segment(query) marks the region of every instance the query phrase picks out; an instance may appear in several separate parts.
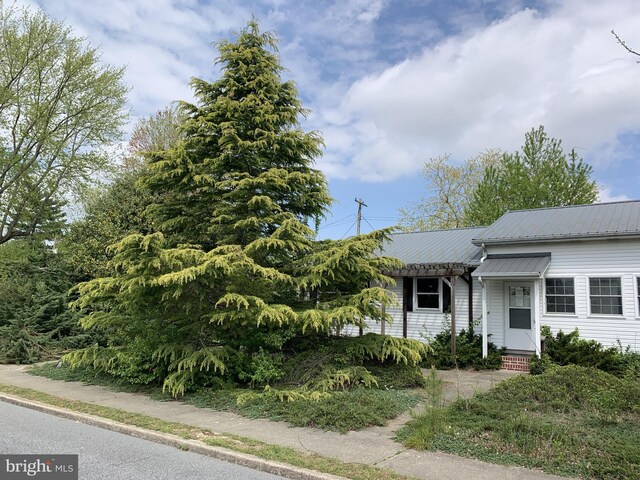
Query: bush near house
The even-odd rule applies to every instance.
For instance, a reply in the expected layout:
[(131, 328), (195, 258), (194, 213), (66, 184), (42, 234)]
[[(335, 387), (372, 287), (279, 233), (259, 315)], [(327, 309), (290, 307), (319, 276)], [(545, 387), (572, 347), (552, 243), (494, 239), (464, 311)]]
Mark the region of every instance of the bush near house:
[(624, 349), (621, 346), (617, 348), (611, 347), (607, 348), (594, 340), (579, 339), (579, 332), (577, 328), (569, 333), (559, 332), (554, 337), (549, 327), (543, 326), (540, 333), (545, 337), (544, 352), (541, 357), (533, 356), (530, 365), (532, 374), (540, 374), (547, 370), (551, 365), (577, 365), (585, 367), (593, 367), (620, 377), (625, 376), (640, 379), (640, 355), (632, 351), (628, 348)]
[(433, 366), (438, 369), (465, 368), (472, 368), (478, 370), (493, 370), (501, 368), (501, 359), (504, 349), (498, 349), (493, 343), (489, 343), (488, 358), (482, 358), (482, 335), (476, 334), (471, 330), (461, 330), (456, 337), (456, 355), (451, 355), (451, 330), (446, 328), (434, 337), (429, 340), (429, 345), (434, 351), (427, 355), (421, 366), (428, 368)]

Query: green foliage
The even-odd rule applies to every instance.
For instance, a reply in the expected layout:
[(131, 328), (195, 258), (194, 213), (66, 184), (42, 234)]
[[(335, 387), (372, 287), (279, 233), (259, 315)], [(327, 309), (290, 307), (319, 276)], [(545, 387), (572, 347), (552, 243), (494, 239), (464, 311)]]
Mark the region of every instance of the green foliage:
[(469, 226), (465, 217), (465, 212), (471, 202), (475, 190), (482, 179), (488, 167), (497, 164), (501, 156), (499, 151), (489, 150), (468, 160), (460, 165), (453, 165), (449, 154), (432, 158), (425, 162), (422, 168), (422, 175), (427, 182), (426, 189), (428, 194), (419, 202), (399, 210), (400, 218), (400, 228), (408, 232), (456, 228)]
[(75, 277), (83, 281), (111, 274), (110, 263), (111, 255), (107, 253), (107, 247), (131, 233), (150, 233), (152, 228), (151, 221), (144, 212), (152, 200), (152, 196), (137, 183), (142, 171), (120, 173), (110, 185), (89, 190), (83, 195), (84, 213), (82, 218), (73, 222), (58, 244), (59, 251), (63, 254)]
[(497, 164), (488, 166), (484, 173), (484, 177), (475, 190), (465, 212), (465, 225), (489, 225), (508, 210), (513, 210), (587, 204), (595, 202), (598, 198), (598, 187), (591, 177), (592, 169), (572, 150), (568, 155), (563, 151), (560, 140), (548, 137), (543, 127), (541, 126), (525, 134), (525, 142), (521, 152), (505, 153)]
[[(414, 406), (422, 397), (420, 393), (390, 388), (356, 388), (332, 392), (311, 391), (305, 388), (267, 387), (258, 392), (245, 389), (234, 389), (231, 384), (219, 383), (206, 388), (200, 387), (181, 396), (181, 401), (201, 408), (208, 408), (219, 411), (229, 411), (253, 418), (269, 418), (273, 420), (284, 420), (296, 426), (307, 426), (344, 432), (363, 428), (374, 425), (384, 425), (387, 420), (396, 416)], [(64, 365), (59, 368), (52, 364), (31, 367), (30, 373), (58, 380), (76, 381), (107, 386), (112, 389), (149, 394), (156, 398), (165, 399), (159, 387), (132, 385), (122, 379), (87, 368), (72, 369)], [(403, 369), (408, 367), (403, 364), (393, 364)]]
[(294, 426), (314, 427), (324, 429), (345, 432), (372, 426), (383, 426), (387, 419), (393, 418), (415, 405), (421, 397), (416, 393), (374, 389), (356, 388), (356, 389), (321, 395), (318, 399), (310, 401), (294, 401), (289, 403), (275, 396), (270, 399), (263, 397), (255, 397), (242, 405), (241, 412), (245, 415), (251, 417), (265, 417), (275, 420), (286, 420)]
[[(382, 307), (396, 303), (395, 296), (388, 290), (367, 285), (394, 282), (380, 272), (399, 267), (399, 261), (377, 255), (389, 232), (379, 231), (339, 241), (316, 242), (308, 223), (321, 217), (330, 202), (323, 173), (313, 168), (313, 160), (319, 155), (321, 140), (316, 132), (306, 133), (299, 128), (299, 117), (304, 114), (292, 83), (279, 80), (280, 67), (272, 35), (259, 32), (256, 22), (250, 22), (234, 43), (222, 42), (219, 46), (222, 77), (214, 82), (192, 81), (198, 105), (183, 105), (186, 116), (176, 143), (168, 150), (148, 152), (149, 167), (141, 172), (140, 184), (153, 196), (147, 212), (161, 231), (133, 233), (108, 247), (109, 275), (79, 284), (73, 292), (79, 297), (72, 305), (83, 313), (82, 326), (108, 334), (109, 342), (101, 356), (117, 355), (118, 361), (94, 361), (98, 350), (89, 354), (76, 353), (66, 358), (73, 367), (89, 366), (110, 372), (126, 358), (133, 359), (142, 354), (145, 360), (124, 364), (140, 366), (140, 376), (160, 382), (176, 396), (220, 377), (257, 386), (276, 383), (282, 374), (278, 356), (297, 339), (320, 334), (325, 336), (347, 325), (365, 326), (365, 318), (386, 322)], [(380, 341), (365, 340), (352, 346), (372, 358), (416, 364), (422, 348), (386, 338)], [(126, 370), (126, 375), (135, 378), (135, 373)]]
[(62, 209), (67, 194), (91, 183), (96, 172), (105, 168), (108, 159), (99, 149), (118, 138), (125, 116), (123, 109), (127, 89), (122, 82), (124, 70), (101, 64), (99, 50), (85, 46), (84, 39), (73, 36), (71, 29), (49, 18), (39, 11), (20, 8), (0, 2), (0, 91), (0, 245), (11, 239), (41, 233), (51, 236), (58, 234), (62, 225)]
[(429, 341), (429, 345), (432, 349), (432, 353), (427, 356), (422, 364), (427, 367), (434, 366), (438, 369), (463, 368), (473, 368), (479, 370), (493, 370), (501, 368), (501, 357), (505, 349), (497, 349), (493, 343), (489, 342), (488, 347), (488, 357), (482, 358), (482, 336), (463, 329), (456, 335), (456, 355), (451, 355), (451, 333), (450, 328), (443, 328), (443, 330)]
[(532, 374), (539, 374), (545, 371), (552, 365), (577, 365), (585, 367), (594, 367), (617, 376), (622, 376), (626, 375), (640, 379), (640, 355), (627, 349), (626, 351), (619, 348), (606, 348), (595, 340), (580, 339), (578, 329), (566, 334), (561, 330), (554, 337), (547, 326), (542, 328), (542, 333), (545, 337), (544, 352), (541, 357), (533, 356), (530, 365)]
[(550, 473), (587, 478), (637, 478), (640, 474), (640, 448), (635, 440), (640, 434), (640, 383), (633, 379), (621, 379), (597, 369), (574, 366), (555, 367), (538, 376), (519, 375), (498, 384), (486, 393), (477, 395), (469, 400), (459, 400), (446, 408), (429, 410), (413, 420), (399, 432), (399, 437), (407, 447), (432, 449), (468, 456), (473, 456), (495, 462), (540, 468)]
[(311, 164), (321, 153), (322, 139), (318, 132), (304, 132), (299, 125), (299, 118), (305, 114), (292, 81), (283, 82), (279, 76), (283, 68), (276, 53), (277, 42), (273, 34), (260, 32), (256, 21), (251, 21), (234, 42), (222, 41), (218, 43), (223, 75), (213, 83), (198, 79), (191, 80), (197, 104), (181, 104), (187, 119), (181, 127), (184, 138), (175, 148), (149, 156), (151, 172), (145, 182), (153, 192), (163, 195), (166, 200), (151, 207), (160, 222), (160, 230), (183, 243), (196, 243), (208, 249), (215, 245), (230, 244), (247, 245), (255, 240), (271, 236), (285, 221), (315, 219), (323, 215), (330, 201), (324, 175)]
[(0, 245), (0, 333), (0, 360), (15, 363), (29, 363), (52, 357), (70, 348), (85, 346), (96, 339), (83, 332), (77, 324), (78, 315), (67, 310), (67, 290), (72, 284), (64, 258), (35, 237), (30, 239), (14, 240)]

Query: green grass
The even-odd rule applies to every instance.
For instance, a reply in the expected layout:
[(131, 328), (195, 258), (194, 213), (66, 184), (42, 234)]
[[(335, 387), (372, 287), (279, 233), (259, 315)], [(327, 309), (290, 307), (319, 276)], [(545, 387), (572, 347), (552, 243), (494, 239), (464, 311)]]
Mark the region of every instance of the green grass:
[(460, 400), (442, 409), (430, 409), (407, 424), (398, 434), (398, 439), (410, 448), (438, 450), (498, 463), (536, 468), (559, 475), (604, 479), (640, 478), (640, 381), (633, 379), (621, 379), (593, 368), (569, 366), (552, 368), (540, 376), (517, 376), (497, 385), (487, 393), (479, 394), (468, 400)]
[[(374, 426), (384, 425), (386, 421), (415, 406), (424, 397), (419, 390), (356, 388), (354, 389), (335, 393), (328, 397), (316, 401), (308, 400), (297, 400), (293, 402), (282, 402), (269, 397), (254, 398), (240, 405), (236, 401), (238, 396), (249, 391), (245, 389), (202, 389), (185, 395), (180, 401), (202, 408), (208, 408), (219, 411), (231, 411), (250, 418), (266, 418), (278, 421), (286, 421), (295, 426), (310, 427), (343, 432)], [(63, 366), (58, 368), (53, 364), (43, 364), (31, 368), (30, 373), (56, 380), (75, 381), (105, 386), (115, 390), (147, 394), (156, 399), (168, 401), (172, 399), (158, 387), (148, 386), (133, 386), (111, 376), (86, 369), (73, 369)]]
[(178, 423), (165, 421), (157, 418), (113, 408), (77, 401), (68, 400), (30, 389), (0, 384), (0, 392), (58, 407), (104, 418), (150, 430), (176, 435), (182, 438), (202, 442), (206, 444), (253, 455), (261, 458), (285, 463), (294, 466), (313, 470), (355, 480), (412, 480), (412, 477), (403, 476), (392, 471), (367, 465), (352, 463), (345, 463), (333, 458), (324, 457), (316, 454), (299, 452), (291, 448), (274, 445), (235, 435), (214, 433), (209, 430)]

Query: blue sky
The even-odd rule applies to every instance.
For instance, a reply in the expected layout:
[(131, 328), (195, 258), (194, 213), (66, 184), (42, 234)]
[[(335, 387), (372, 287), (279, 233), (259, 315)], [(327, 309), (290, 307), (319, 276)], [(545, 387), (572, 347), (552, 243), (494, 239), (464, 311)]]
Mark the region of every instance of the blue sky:
[(104, 62), (127, 66), (126, 80), (130, 86), (131, 124), (176, 100), (192, 100), (188, 82), (192, 76), (213, 80), (218, 75), (212, 41), (232, 37), (255, 13), (265, 30), (275, 31), (280, 39), (280, 53), (286, 77), (295, 80), (303, 103), (312, 110), (303, 127), (321, 131), (327, 147), (317, 166), (327, 174), (335, 204), (319, 235), (336, 238), (355, 233), (356, 196), (365, 200), (363, 232), (396, 223), (399, 210), (427, 195), (419, 168), (428, 158), (449, 153), (454, 164), (492, 148), (515, 150), (521, 145), (526, 131), (541, 124), (568, 149), (574, 147), (593, 168), (603, 201), (639, 198), (640, 177), (640, 64), (620, 47), (610, 33), (613, 27), (628, 43), (640, 50), (640, 3), (636, 0), (585, 1), (581, 0), (520, 1), (516, 0), (314, 0), (218, 0), (23, 0), (67, 24), (102, 50)]

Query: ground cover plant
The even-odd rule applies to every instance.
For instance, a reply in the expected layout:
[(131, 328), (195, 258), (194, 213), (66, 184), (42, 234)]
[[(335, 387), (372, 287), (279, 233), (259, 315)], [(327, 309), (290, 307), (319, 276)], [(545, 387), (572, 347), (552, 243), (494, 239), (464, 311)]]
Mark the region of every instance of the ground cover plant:
[[(248, 417), (287, 421), (296, 426), (308, 426), (345, 432), (383, 423), (416, 405), (424, 396), (420, 389), (425, 383), (417, 363), (421, 357), (405, 346), (406, 342), (395, 338), (370, 334), (362, 337), (328, 337), (302, 340), (298, 349), (283, 351), (275, 358), (264, 353), (256, 355), (257, 365), (236, 366), (236, 377), (213, 375), (206, 385), (187, 391), (179, 400), (201, 407), (224, 411), (232, 411)], [(103, 385), (114, 389), (147, 394), (157, 399), (168, 400), (172, 398), (169, 392), (163, 390), (161, 381), (142, 384), (131, 383), (127, 378), (87, 367), (70, 368), (66, 365), (52, 363), (32, 367), (31, 373), (58, 380), (75, 381)], [(426, 351), (427, 347), (416, 342), (416, 351)], [(316, 346), (312, 349), (304, 343), (312, 341)], [(247, 384), (249, 372), (254, 381)]]
[(568, 366), (552, 366), (540, 375), (519, 375), (496, 385), (488, 393), (479, 394), (468, 400), (459, 400), (445, 408), (428, 408), (425, 413), (416, 417), (399, 432), (398, 437), (407, 447), (443, 451), (493, 462), (539, 468), (551, 473), (569, 476), (606, 479), (640, 478), (640, 445), (637, 441), (640, 436), (640, 381), (630, 378), (620, 378), (592, 367)]

